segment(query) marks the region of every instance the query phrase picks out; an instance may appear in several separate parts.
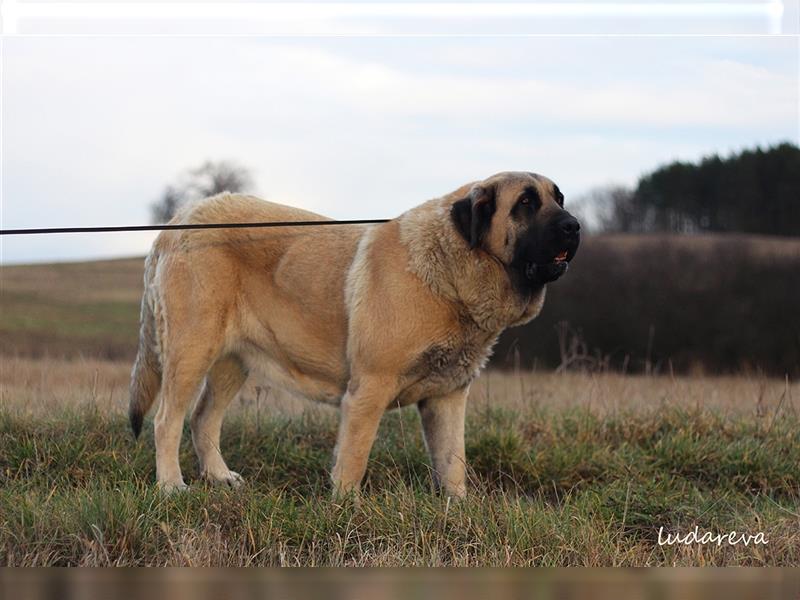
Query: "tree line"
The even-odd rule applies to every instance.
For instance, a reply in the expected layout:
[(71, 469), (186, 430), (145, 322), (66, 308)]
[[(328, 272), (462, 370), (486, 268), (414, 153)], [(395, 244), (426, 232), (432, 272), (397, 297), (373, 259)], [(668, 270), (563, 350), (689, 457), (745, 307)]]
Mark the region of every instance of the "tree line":
[(763, 149), (759, 147), (725, 157), (714, 154), (695, 163), (679, 161), (670, 163), (642, 176), (633, 189), (623, 186), (609, 186), (593, 190), (579, 202), (580, 208), (594, 212), (597, 229), (604, 232), (649, 233), (685, 233), (734, 232), (789, 236), (800, 236), (800, 147), (790, 143), (783, 143)]

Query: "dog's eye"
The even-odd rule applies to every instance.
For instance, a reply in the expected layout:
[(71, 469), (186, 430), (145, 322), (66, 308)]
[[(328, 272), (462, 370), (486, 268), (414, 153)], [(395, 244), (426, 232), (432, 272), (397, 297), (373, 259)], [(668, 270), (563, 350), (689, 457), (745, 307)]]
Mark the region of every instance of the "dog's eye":
[(558, 187), (559, 186), (554, 186), (554, 192), (555, 198), (559, 206), (563, 207), (564, 203), (564, 196), (563, 194)]
[(533, 186), (522, 191), (518, 197), (516, 202), (514, 205), (514, 213), (523, 216), (529, 216), (541, 206), (541, 202), (537, 190)]

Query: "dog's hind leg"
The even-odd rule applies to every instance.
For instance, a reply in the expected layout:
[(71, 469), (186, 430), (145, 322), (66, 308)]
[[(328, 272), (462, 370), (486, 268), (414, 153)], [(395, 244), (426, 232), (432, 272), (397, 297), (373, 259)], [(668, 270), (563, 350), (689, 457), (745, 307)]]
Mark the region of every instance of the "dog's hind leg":
[(190, 351), (190, 346), (186, 345), (180, 358), (166, 361), (164, 373), (161, 401), (154, 420), (154, 428), (156, 452), (157, 485), (166, 492), (170, 492), (186, 488), (182, 475), (179, 462), (179, 449), (185, 415), (189, 406), (197, 397), (201, 389), (207, 372), (214, 359), (203, 352), (198, 352), (196, 347)]
[(235, 486), (243, 481), (237, 472), (230, 471), (223, 458), (219, 447), (221, 427), (226, 408), (245, 382), (247, 373), (238, 357), (228, 355), (215, 362), (207, 376), (205, 387), (194, 409), (191, 419), (191, 427), (193, 443), (199, 460), (202, 476), (210, 481), (224, 483)]

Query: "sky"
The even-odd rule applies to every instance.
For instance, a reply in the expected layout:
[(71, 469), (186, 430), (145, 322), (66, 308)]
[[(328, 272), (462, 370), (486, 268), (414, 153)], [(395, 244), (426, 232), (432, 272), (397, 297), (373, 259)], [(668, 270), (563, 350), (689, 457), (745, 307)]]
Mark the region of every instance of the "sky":
[[(208, 159), (235, 161), (252, 171), (257, 195), (341, 218), (385, 218), (497, 171), (522, 170), (543, 173), (558, 183), (570, 203), (594, 187), (610, 184), (634, 185), (640, 175), (671, 160), (696, 160), (706, 155), (799, 140), (798, 37), (63, 37), (18, 37), (2, 39), (2, 228), (148, 224), (149, 206), (169, 183)], [(144, 255), (154, 235), (128, 233), (2, 238), (2, 264)]]

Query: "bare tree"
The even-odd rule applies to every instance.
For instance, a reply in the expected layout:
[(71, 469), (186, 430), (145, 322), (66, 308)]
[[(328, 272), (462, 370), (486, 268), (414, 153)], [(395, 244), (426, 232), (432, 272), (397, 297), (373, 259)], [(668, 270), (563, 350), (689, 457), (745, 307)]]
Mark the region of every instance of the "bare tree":
[(218, 162), (206, 161), (202, 166), (189, 171), (189, 179), (185, 187), (186, 192), (196, 198), (203, 198), (223, 192), (243, 192), (253, 188), (252, 178), (248, 170), (231, 162), (223, 161)]
[(627, 232), (638, 230), (640, 226), (634, 206), (634, 193), (632, 189), (621, 185), (613, 184), (594, 188), (574, 201), (570, 209), (581, 221), (590, 225), (589, 229), (593, 229), (603, 232)]
[(597, 190), (597, 201), (600, 209), (599, 216), (599, 225), (601, 230), (611, 232), (630, 232), (638, 229), (640, 225), (637, 213), (634, 206), (634, 191), (630, 188), (619, 185), (611, 185)]
[(182, 195), (173, 185), (168, 185), (164, 190), (159, 200), (155, 202), (151, 205), (151, 215), (153, 223), (165, 223), (170, 220), (182, 203)]
[(253, 189), (252, 177), (248, 169), (228, 161), (207, 161), (200, 166), (189, 170), (184, 174), (180, 183), (167, 186), (159, 199), (150, 206), (153, 223), (163, 223), (169, 221), (180, 207), (186, 203), (224, 192), (245, 192)]

